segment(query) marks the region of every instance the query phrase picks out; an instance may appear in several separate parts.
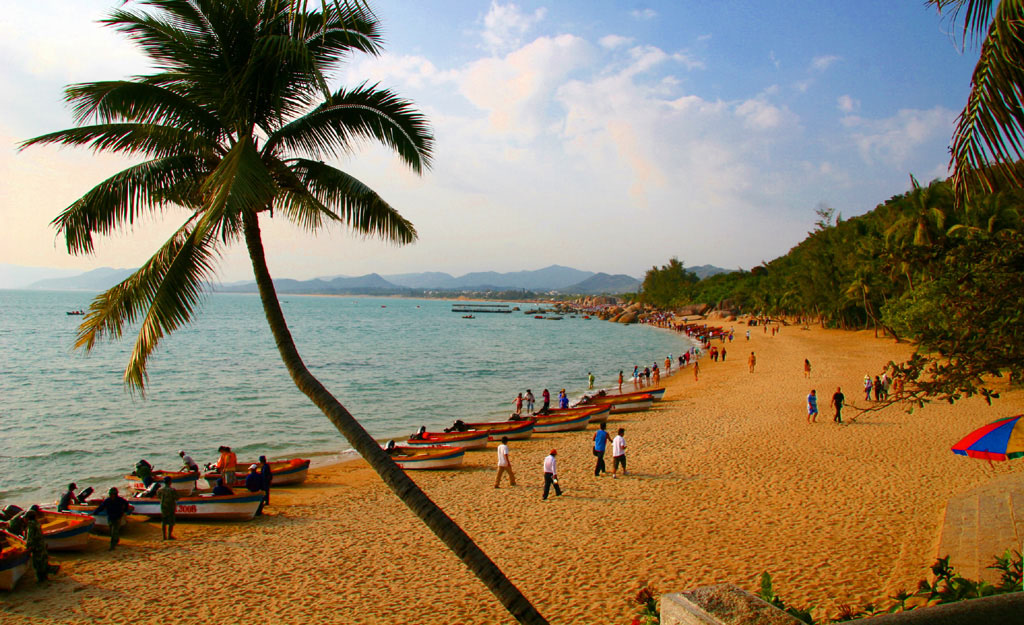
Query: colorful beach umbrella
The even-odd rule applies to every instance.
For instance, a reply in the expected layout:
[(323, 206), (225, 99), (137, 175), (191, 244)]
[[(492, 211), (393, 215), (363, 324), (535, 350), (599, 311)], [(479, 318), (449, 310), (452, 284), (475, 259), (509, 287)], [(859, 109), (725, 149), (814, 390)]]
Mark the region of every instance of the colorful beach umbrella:
[(997, 460), (1004, 460), (1024, 457), (1024, 414), (1001, 419), (977, 429), (951, 448), (954, 453), (980, 459)]

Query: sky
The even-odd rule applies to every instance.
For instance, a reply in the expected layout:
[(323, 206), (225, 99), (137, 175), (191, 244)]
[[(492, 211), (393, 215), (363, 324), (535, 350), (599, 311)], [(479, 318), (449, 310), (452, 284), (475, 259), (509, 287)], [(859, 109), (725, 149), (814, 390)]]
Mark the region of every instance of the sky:
[[(281, 220), (262, 226), (272, 275), (300, 279), (334, 275), (533, 270), (553, 264), (636, 277), (676, 256), (686, 264), (747, 269), (785, 254), (813, 228), (816, 208), (833, 207), (845, 218), (861, 214), (910, 187), (910, 174), (923, 182), (946, 176), (952, 127), (966, 99), (977, 50), (963, 50), (952, 23), (919, 0), (864, 0), (855, 3), (814, 0), (517, 1), (396, 0), (371, 3), (384, 31), (385, 52), (378, 57), (354, 57), (332, 76), (334, 86), (376, 83), (412, 100), (429, 118), (436, 140), (433, 168), (414, 175), (384, 148), (368, 143), (335, 164), (371, 186), (416, 226), (420, 240), (401, 247), (361, 237), (339, 226), (312, 236)], [(172, 210), (145, 219), (127, 232), (100, 239), (93, 256), (70, 257), (49, 221), (91, 187), (134, 161), (80, 149), (36, 148), (18, 151), (19, 141), (74, 125), (62, 98), (65, 85), (150, 73), (146, 59), (116, 32), (97, 23), (119, 0), (35, 0), (6, 6), (0, 38), (0, 263), (69, 269), (140, 266), (184, 219), (185, 212)], [(225, 282), (251, 279), (251, 267), (241, 244), (221, 257), (218, 278)]]

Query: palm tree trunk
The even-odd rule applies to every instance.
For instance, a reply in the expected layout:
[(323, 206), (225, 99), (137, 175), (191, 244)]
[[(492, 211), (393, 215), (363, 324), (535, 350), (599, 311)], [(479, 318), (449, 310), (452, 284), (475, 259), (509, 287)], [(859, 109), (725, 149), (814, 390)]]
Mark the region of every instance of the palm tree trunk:
[(307, 369), (298, 352), (286, 323), (265, 259), (257, 214), (245, 214), (244, 219), (245, 238), (265, 314), (282, 359), (296, 386), (317, 406), (408, 508), (420, 518), (428, 527), (491, 591), (518, 622), (533, 625), (548, 625), (546, 620), (497, 566), (450, 517), (445, 514), (393, 461), (390, 457), (347, 410)]

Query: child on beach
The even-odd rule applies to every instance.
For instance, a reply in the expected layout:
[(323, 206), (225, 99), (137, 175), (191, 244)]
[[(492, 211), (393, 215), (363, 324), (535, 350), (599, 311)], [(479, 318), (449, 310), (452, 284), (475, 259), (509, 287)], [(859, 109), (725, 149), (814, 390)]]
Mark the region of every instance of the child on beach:
[(816, 418), (818, 414), (816, 391), (812, 389), (807, 397), (807, 422), (809, 423), (816, 422)]
[(617, 478), (617, 470), (621, 464), (623, 475), (626, 475), (626, 457), (625, 455), (626, 443), (624, 439), (624, 428), (619, 428), (617, 435), (612, 441), (613, 453), (613, 479)]
[(811, 365), (808, 359), (805, 359), (804, 364), (804, 370), (805, 378), (809, 378), (811, 370)]

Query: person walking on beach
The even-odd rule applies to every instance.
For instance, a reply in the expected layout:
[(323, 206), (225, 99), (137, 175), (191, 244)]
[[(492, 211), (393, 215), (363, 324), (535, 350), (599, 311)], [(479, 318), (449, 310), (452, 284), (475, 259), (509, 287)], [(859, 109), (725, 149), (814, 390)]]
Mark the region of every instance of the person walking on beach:
[(558, 450), (552, 449), (548, 456), (546, 456), (543, 462), (544, 484), (542, 500), (547, 500), (551, 486), (553, 486), (555, 491), (556, 496), (561, 496), (562, 492), (558, 483), (556, 454)]
[(749, 370), (750, 374), (754, 372), (756, 363), (756, 357), (754, 352), (752, 351), (748, 359)]
[(843, 424), (841, 413), (845, 401), (845, 397), (841, 390), (841, 387), (837, 387), (836, 391), (832, 397), (831, 403), (835, 410), (834, 418), (834, 422), (838, 424)]
[(809, 378), (811, 371), (811, 365), (808, 359), (805, 359), (804, 364), (804, 370), (805, 378)]
[(617, 478), (617, 470), (621, 466), (623, 475), (627, 475), (626, 466), (626, 454), (625, 456), (626, 443), (624, 437), (624, 428), (619, 428), (616, 437), (612, 440), (613, 462), (613, 479)]
[(165, 476), (163, 481), (165, 485), (156, 493), (160, 501), (161, 525), (163, 540), (174, 540), (173, 533), (173, 528), (175, 524), (175, 516), (177, 503), (180, 496), (178, 492), (173, 489), (171, 485), (171, 477)]
[(749, 341), (750, 339), (750, 332), (748, 329), (746, 332), (746, 340)]
[(884, 391), (883, 390), (881, 381), (879, 376), (875, 376), (873, 385), (874, 389), (875, 401), (882, 401)]
[(865, 394), (865, 401), (871, 401), (872, 381), (870, 376), (867, 373), (864, 378), (864, 382), (863, 386)]
[(498, 468), (494, 486), (496, 489), (500, 487), (501, 478), (504, 473), (508, 473), (510, 486), (516, 486), (515, 477), (510, 462), (508, 443), (508, 436), (502, 436), (501, 443), (497, 448), (497, 466)]
[(816, 423), (816, 419), (818, 414), (816, 391), (812, 389), (807, 397), (807, 423)]
[(609, 437), (607, 430), (607, 422), (602, 422), (593, 437), (593, 455), (597, 458), (594, 473), (595, 477), (599, 477), (601, 473), (606, 473), (606, 467), (604, 457)]
[(694, 360), (694, 377), (695, 381), (699, 381), (699, 372), (700, 368), (699, 365), (699, 361)]
[(592, 390), (594, 386), (595, 377), (592, 372), (588, 372), (588, 389)]
[(549, 390), (545, 388), (542, 393), (542, 407), (539, 414), (543, 415), (547, 415), (549, 413), (550, 405), (550, 395)]
[(534, 414), (535, 398), (530, 389), (527, 389), (525, 397), (526, 409), (528, 415)]
[(96, 510), (93, 514), (97, 515), (102, 512), (107, 512), (110, 535), (110, 543), (109, 550), (114, 550), (119, 541), (119, 535), (120, 529), (126, 521), (126, 515), (131, 511), (132, 507), (127, 500), (119, 496), (117, 487), (111, 487), (108, 492), (108, 497), (102, 501)]
[(518, 417), (521, 416), (523, 405), (523, 394), (518, 392), (517, 397), (514, 401), (514, 416)]
[(722, 362), (725, 362), (726, 358), (726, 352), (727, 354), (725, 347), (723, 346), (720, 350), (720, 358)]

